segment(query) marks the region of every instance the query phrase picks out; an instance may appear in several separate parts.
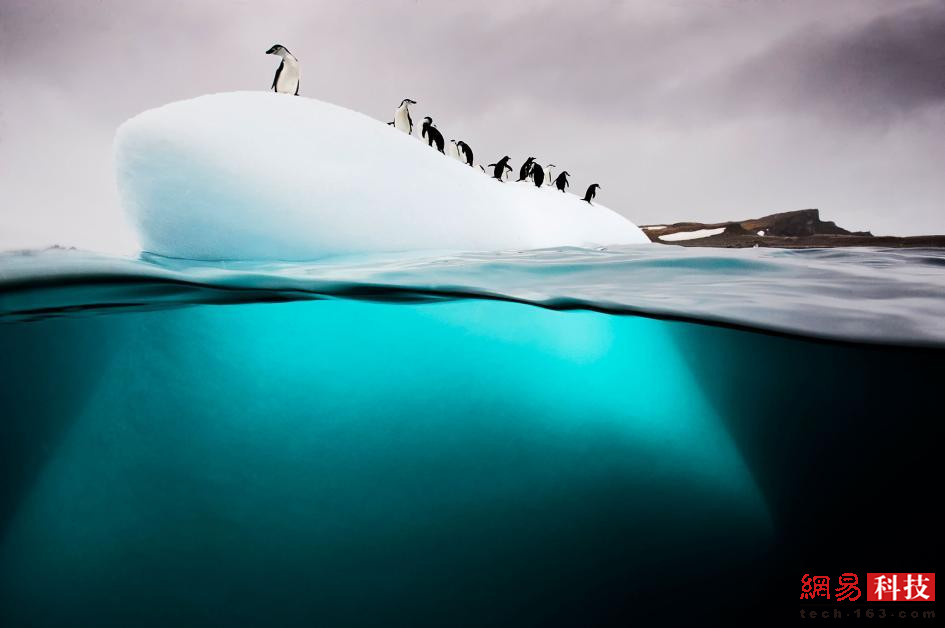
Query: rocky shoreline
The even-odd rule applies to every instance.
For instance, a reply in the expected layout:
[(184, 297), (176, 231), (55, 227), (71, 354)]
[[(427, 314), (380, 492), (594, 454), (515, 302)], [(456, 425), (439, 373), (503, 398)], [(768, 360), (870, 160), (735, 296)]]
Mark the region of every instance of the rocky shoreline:
[(755, 219), (714, 223), (685, 222), (668, 225), (640, 225), (652, 242), (697, 247), (744, 248), (756, 247), (793, 248), (816, 248), (853, 246), (868, 247), (945, 247), (945, 235), (901, 236), (876, 236), (869, 232), (852, 232), (837, 226), (833, 221), (821, 221), (818, 209), (805, 209), (778, 213)]

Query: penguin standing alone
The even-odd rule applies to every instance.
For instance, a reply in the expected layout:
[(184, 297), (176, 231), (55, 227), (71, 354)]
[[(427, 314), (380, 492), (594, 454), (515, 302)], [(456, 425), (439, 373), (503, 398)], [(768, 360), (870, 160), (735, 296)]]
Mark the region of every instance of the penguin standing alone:
[(421, 137), (427, 140), (428, 146), (432, 146), (436, 145), (436, 149), (440, 152), (445, 154), (444, 147), (444, 139), (442, 135), (434, 125), (433, 127), (432, 118), (425, 116), (421, 132)]
[(276, 71), (271, 88), (274, 92), (298, 95), (300, 84), (300, 69), (298, 61), (283, 45), (275, 44), (265, 54), (273, 54), (281, 57), (282, 61)]
[(530, 172), (530, 170), (535, 158), (530, 156), (523, 164), (520, 169), (519, 174), (519, 179), (516, 181), (522, 181), (526, 180)]
[(569, 174), (567, 171), (562, 171), (556, 178), (554, 181), (554, 184), (560, 192), (565, 192), (565, 187), (568, 187), (569, 185), (567, 178)]
[(543, 184), (545, 177), (544, 170), (537, 162), (532, 164), (531, 169), (531, 174), (533, 182), (535, 186), (540, 188)]
[(413, 100), (408, 98), (403, 100), (399, 106), (395, 111), (393, 125), (397, 129), (402, 131), (410, 135), (412, 134), (413, 123), (409, 110), (409, 105), (417, 103)]
[(502, 181), (506, 170), (510, 171), (514, 170), (508, 165), (508, 161), (512, 158), (505, 156), (494, 164), (489, 164), (488, 167), (493, 167), (493, 178)]
[(596, 182), (588, 187), (585, 195), (583, 199), (581, 199), (592, 205), (591, 201), (596, 195), (597, 189), (601, 187)]
[(474, 165), (473, 152), (469, 146), (463, 141), (457, 142), (457, 147), (460, 151), (466, 162), (471, 168)]

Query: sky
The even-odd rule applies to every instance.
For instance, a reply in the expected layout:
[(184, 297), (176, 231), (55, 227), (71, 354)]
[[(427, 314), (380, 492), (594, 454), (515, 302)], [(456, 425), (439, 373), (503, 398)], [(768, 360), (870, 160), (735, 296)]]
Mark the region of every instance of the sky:
[(0, 250), (61, 245), (111, 252), (134, 252), (138, 244), (119, 207), (113, 174), (112, 139), (118, 124), (143, 110), (206, 93), (269, 88), (278, 60), (263, 53), (274, 43), (283, 43), (301, 61), (302, 95), (330, 101), (387, 122), (403, 97), (415, 99), (414, 120), (430, 115), (447, 138), (464, 139), (485, 164), (508, 153), (516, 167), (529, 155), (569, 170), (576, 193), (595, 181), (603, 186), (597, 200), (640, 224), (739, 219), (813, 206), (845, 228), (897, 235), (945, 233), (945, 0), (652, 0), (567, 3), (531, 0), (504, 2), (410, 0), (329, 2), (303, 1), (0, 0)]

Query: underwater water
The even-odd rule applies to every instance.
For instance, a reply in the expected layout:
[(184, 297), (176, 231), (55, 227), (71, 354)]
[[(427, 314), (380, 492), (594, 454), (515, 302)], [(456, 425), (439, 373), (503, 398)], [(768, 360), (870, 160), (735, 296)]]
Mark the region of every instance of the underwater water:
[(797, 612), (797, 580), (802, 572), (865, 570), (877, 565), (934, 571), (938, 542), (915, 532), (915, 521), (935, 521), (929, 490), (937, 469), (945, 332), (945, 254), (933, 251), (698, 252), (673, 246), (609, 251), (564, 250), (413, 258), (398, 256), (291, 265), (201, 264), (155, 258), (116, 260), (68, 250), (0, 255), (0, 626), (339, 625), (586, 625), (639, 621), (667, 625), (747, 615), (771, 625)]

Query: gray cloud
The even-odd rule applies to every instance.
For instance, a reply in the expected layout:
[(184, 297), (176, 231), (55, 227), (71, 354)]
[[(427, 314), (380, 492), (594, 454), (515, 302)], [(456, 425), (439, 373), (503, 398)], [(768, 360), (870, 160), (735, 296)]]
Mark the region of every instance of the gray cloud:
[(714, 87), (720, 104), (728, 108), (785, 109), (797, 112), (846, 117), (886, 118), (911, 114), (918, 108), (945, 104), (945, 2), (935, 2), (909, 7), (879, 16), (856, 28), (839, 30), (820, 26), (807, 27), (777, 43), (764, 52), (736, 67)]

